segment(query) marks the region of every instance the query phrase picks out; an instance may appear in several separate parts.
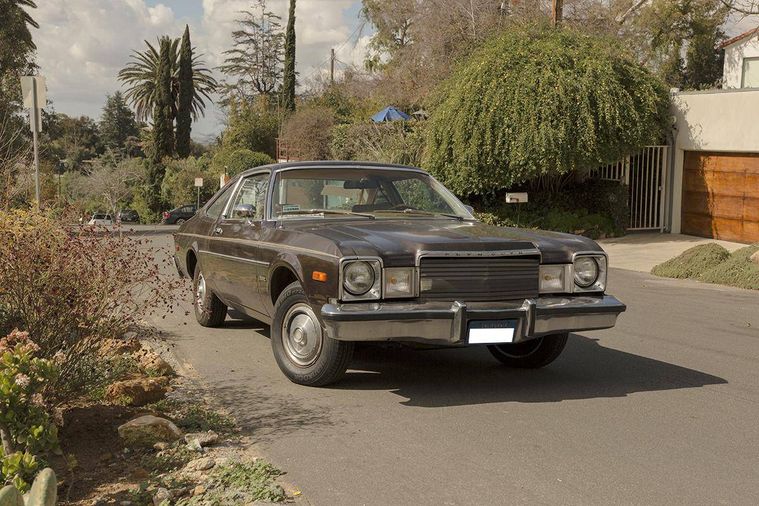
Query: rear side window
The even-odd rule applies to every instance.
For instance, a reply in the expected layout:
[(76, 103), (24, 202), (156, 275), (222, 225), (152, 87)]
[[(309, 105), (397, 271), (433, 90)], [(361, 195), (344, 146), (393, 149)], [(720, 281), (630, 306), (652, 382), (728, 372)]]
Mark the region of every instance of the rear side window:
[(227, 203), (236, 184), (230, 184), (214, 201), (211, 205), (207, 208), (206, 213), (209, 217), (215, 218), (219, 218), (225, 207)]

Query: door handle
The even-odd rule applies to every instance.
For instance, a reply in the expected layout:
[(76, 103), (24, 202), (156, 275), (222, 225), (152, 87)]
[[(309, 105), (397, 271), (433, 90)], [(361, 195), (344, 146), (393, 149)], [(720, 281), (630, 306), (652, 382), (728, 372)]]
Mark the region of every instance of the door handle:
[(220, 227), (216, 227), (214, 230), (214, 234), (217, 235), (222, 235), (223, 231), (224, 230)]

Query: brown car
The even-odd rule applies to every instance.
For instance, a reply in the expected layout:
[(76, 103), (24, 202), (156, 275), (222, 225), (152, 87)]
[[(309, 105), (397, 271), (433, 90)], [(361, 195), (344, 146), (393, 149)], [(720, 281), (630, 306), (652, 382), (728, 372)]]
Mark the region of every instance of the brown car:
[(569, 332), (613, 327), (626, 305), (606, 293), (607, 256), (593, 240), (568, 234), (489, 226), (477, 221), (466, 206), (428, 173), (413, 167), (357, 162), (301, 162), (260, 167), (244, 172), (229, 183), (175, 233), (177, 270), (192, 279), (197, 322), (207, 327), (222, 326), (229, 307), (271, 325), (271, 344), (279, 367), (290, 380), (304, 385), (326, 385), (339, 379), (347, 369), (356, 341), (392, 341), (440, 346), (486, 345), (497, 359), (511, 367), (536, 368), (549, 364), (563, 351)]

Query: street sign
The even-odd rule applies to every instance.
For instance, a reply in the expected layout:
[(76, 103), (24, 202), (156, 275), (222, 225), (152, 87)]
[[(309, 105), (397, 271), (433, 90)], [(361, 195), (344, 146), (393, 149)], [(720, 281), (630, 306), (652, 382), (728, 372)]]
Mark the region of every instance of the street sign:
[(203, 186), (203, 178), (195, 178), (194, 182), (194, 186), (199, 188)]
[(518, 193), (507, 193), (505, 196), (505, 203), (528, 203), (528, 194), (525, 192), (520, 192)]
[(36, 107), (40, 109), (44, 108), (46, 101), (46, 79), (42, 76), (22, 76), (21, 81), (23, 101), (24, 108), (30, 109), (34, 107), (34, 92), (36, 87)]

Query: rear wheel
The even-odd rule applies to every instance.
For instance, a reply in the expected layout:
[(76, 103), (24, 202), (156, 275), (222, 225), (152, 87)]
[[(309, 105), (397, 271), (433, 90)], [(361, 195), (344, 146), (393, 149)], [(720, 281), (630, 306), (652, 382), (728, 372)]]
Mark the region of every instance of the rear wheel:
[(197, 265), (194, 272), (193, 279), (193, 302), (196, 319), (201, 326), (208, 327), (218, 327), (224, 322), (227, 312), (227, 306), (213, 293), (208, 285), (199, 264)]
[(518, 343), (493, 345), (488, 346), (489, 350), (494, 357), (507, 366), (517, 368), (541, 368), (551, 363), (561, 354), (565, 347), (568, 339), (569, 333), (560, 333), (546, 336)]
[(338, 381), (344, 374), (353, 353), (354, 343), (334, 340), (325, 335), (318, 317), (309, 304), (304, 291), (297, 281), (287, 286), (280, 295), (275, 305), (275, 311), (271, 329), (271, 344), (276, 361), (282, 372), (294, 383), (310, 386), (324, 386)]

